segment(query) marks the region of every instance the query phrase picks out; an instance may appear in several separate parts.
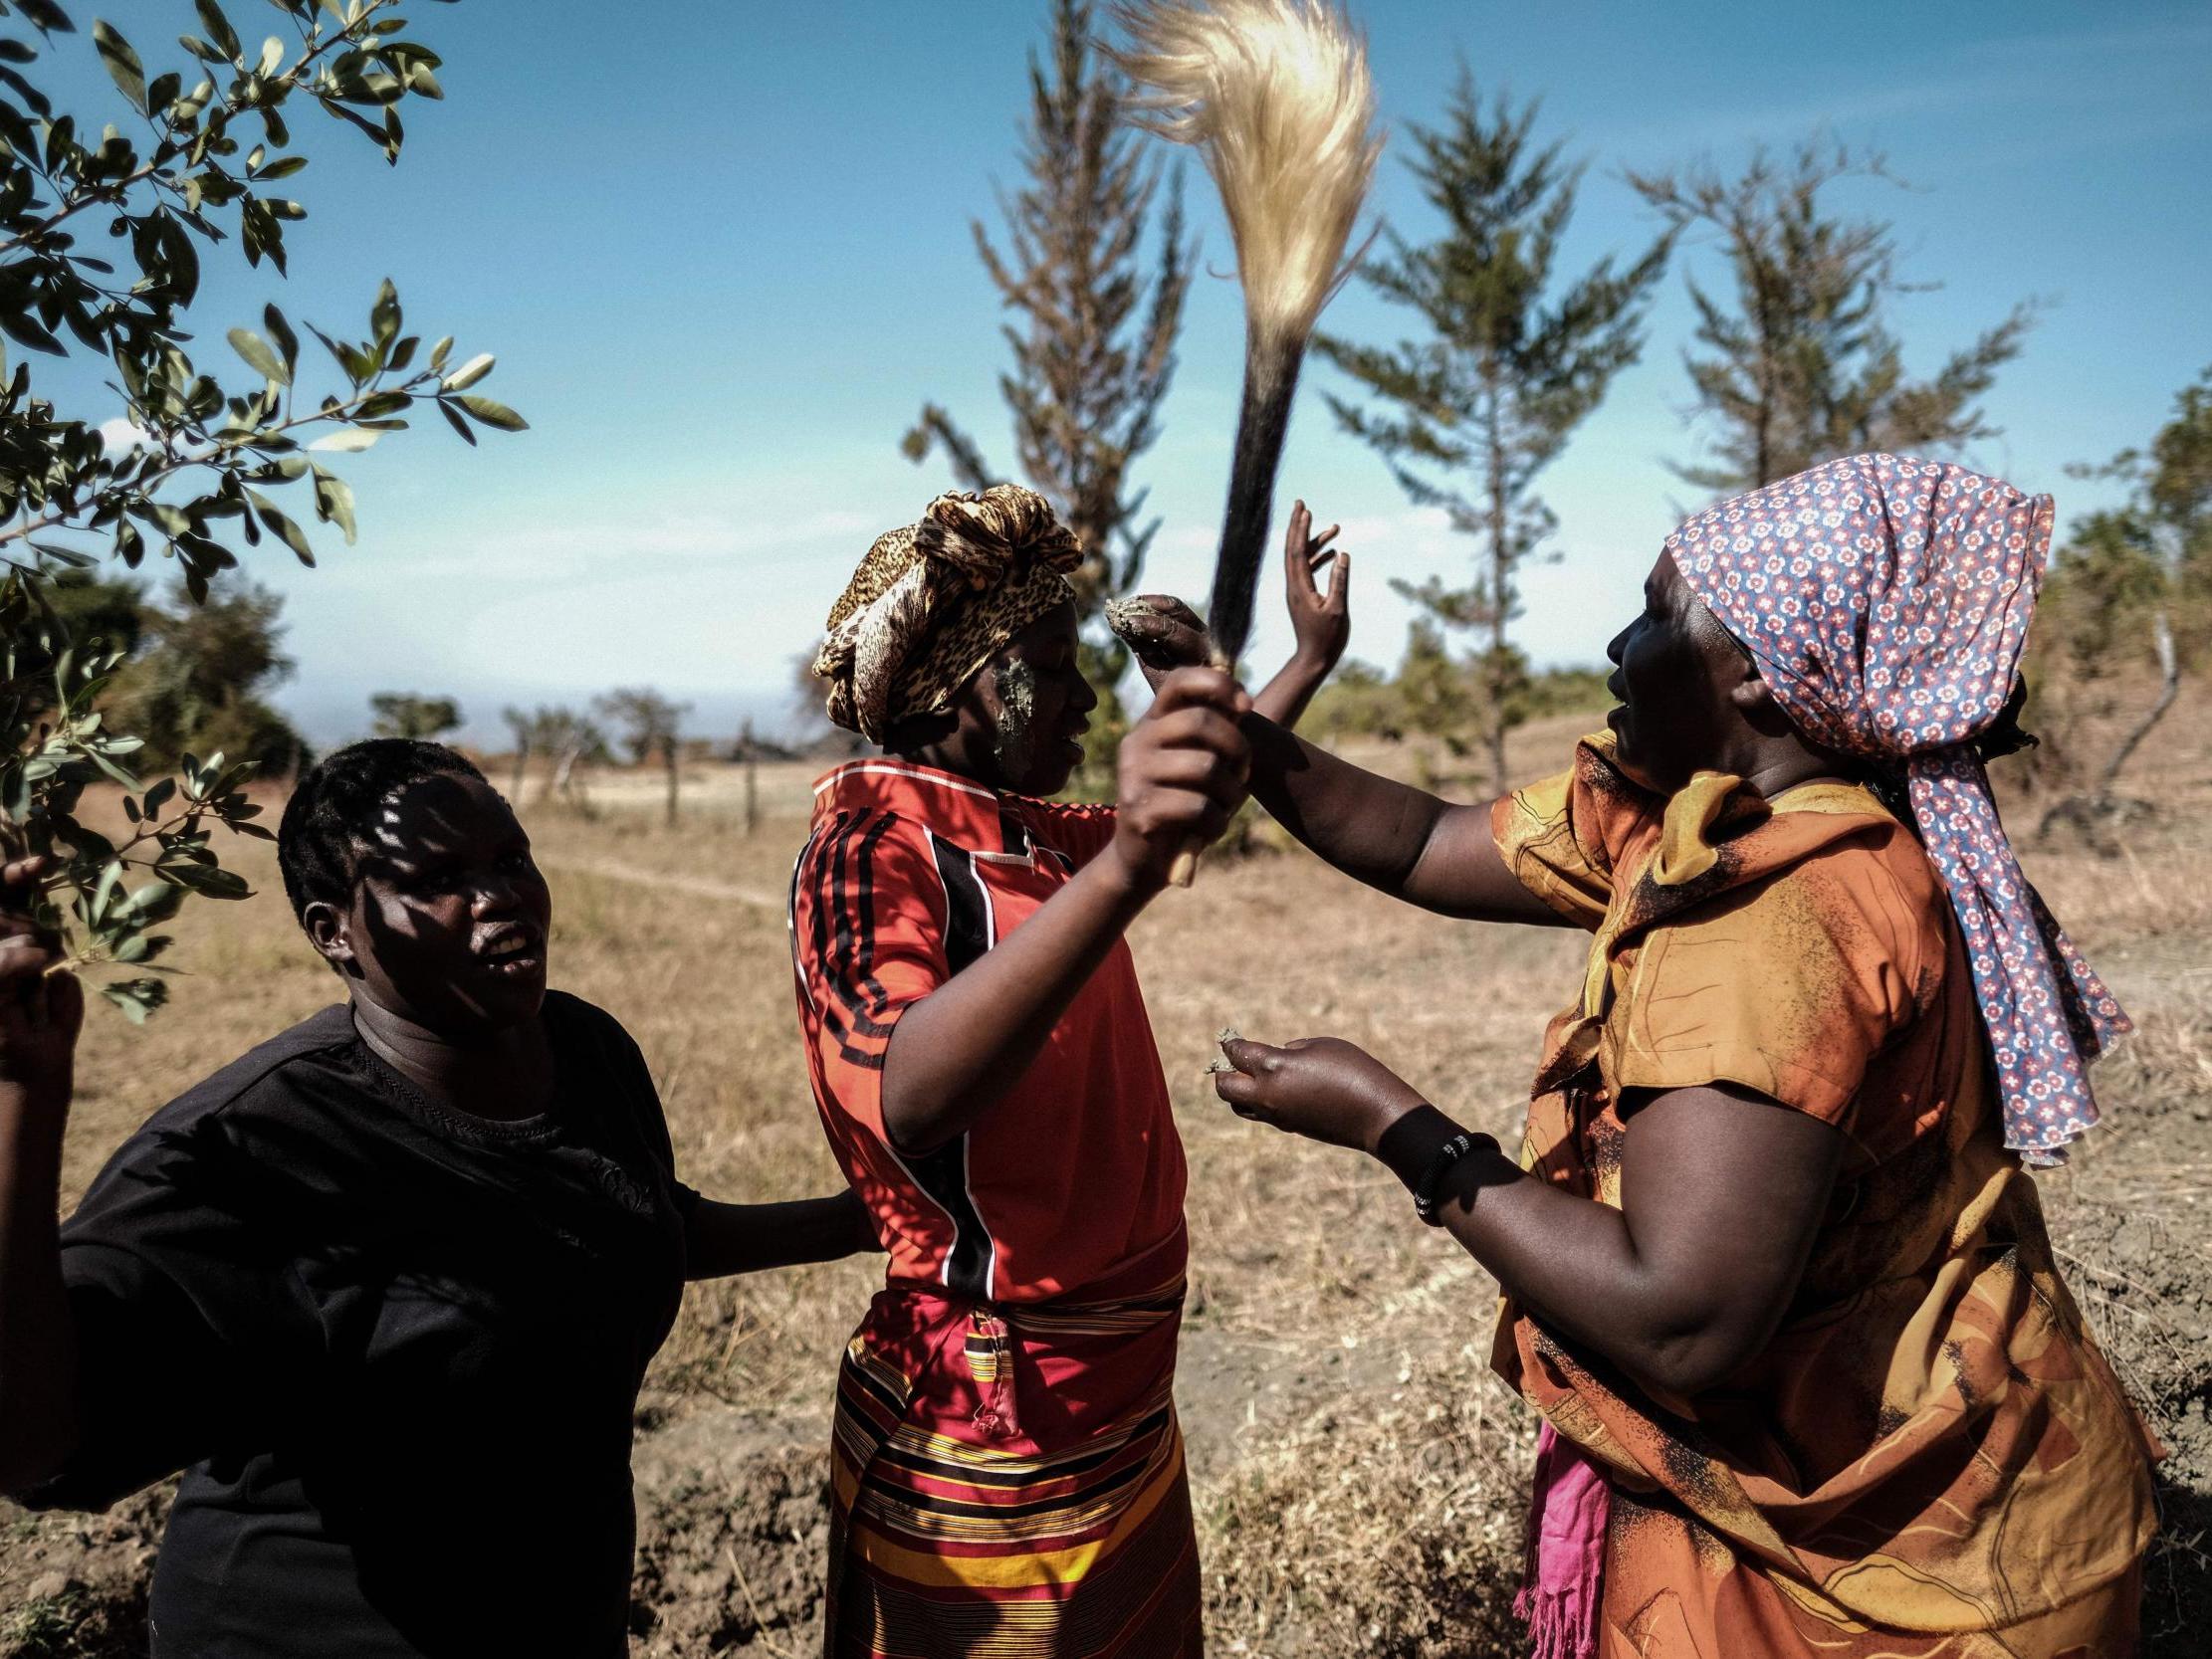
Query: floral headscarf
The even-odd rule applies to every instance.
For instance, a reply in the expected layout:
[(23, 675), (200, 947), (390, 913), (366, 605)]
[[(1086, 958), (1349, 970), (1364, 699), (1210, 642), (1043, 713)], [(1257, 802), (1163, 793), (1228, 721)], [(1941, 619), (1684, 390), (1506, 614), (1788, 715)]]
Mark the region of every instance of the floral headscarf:
[(1902, 766), (1914, 822), (1959, 918), (1996, 1060), (2007, 1144), (2032, 1164), (2052, 1164), (2098, 1118), (2085, 1067), (2131, 1025), (2024, 877), (2002, 827), (1973, 738), (1998, 718), (2013, 690), (2052, 535), (2053, 502), (1954, 465), (1872, 453), (1838, 460), (1717, 505), (1686, 521), (1664, 543), (1681, 577), (1751, 655), (1785, 713), (1807, 737), (1847, 754)]
[(879, 535), (831, 610), (812, 673), (828, 682), (827, 713), (833, 722), (880, 743), (902, 719), (946, 712), (958, 690), (1032, 620), (1074, 597), (1066, 573), (1081, 563), (1082, 547), (1040, 495), (1016, 485), (995, 485), (979, 495), (949, 493), (932, 500), (919, 522)]

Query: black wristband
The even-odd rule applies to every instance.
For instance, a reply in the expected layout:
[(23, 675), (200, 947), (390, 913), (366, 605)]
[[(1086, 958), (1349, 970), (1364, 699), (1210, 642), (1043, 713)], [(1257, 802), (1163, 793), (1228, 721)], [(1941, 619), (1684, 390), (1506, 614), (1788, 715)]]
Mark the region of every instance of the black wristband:
[(1434, 1152), (1463, 1128), (1432, 1104), (1420, 1103), (1403, 1113), (1380, 1135), (1374, 1153), (1398, 1178), (1410, 1194), (1414, 1192)]
[(1462, 1130), (1437, 1148), (1422, 1171), (1414, 1188), (1414, 1205), (1418, 1216), (1428, 1226), (1441, 1225), (1439, 1196), (1440, 1190), (1450, 1169), (1483, 1139)]

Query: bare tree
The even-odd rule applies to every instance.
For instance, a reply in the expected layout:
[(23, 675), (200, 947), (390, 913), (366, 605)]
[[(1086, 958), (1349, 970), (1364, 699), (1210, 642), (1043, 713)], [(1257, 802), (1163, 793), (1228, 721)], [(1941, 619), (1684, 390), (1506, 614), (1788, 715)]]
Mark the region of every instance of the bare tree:
[(502, 719), (511, 731), (514, 743), (513, 767), (509, 795), (511, 802), (520, 807), (527, 776), (527, 770), (538, 728), (537, 718), (513, 705), (502, 709)]
[(2212, 648), (2212, 367), (2176, 397), (2174, 413), (2144, 451), (2127, 450), (2102, 467), (2074, 469), (2079, 476), (2124, 479), (2132, 488), (2123, 508), (2093, 515), (2079, 524), (2054, 559), (2039, 623), (2038, 654), (2054, 668), (2063, 667), (2066, 691), (2077, 696), (2101, 684), (2116, 690), (2149, 665), (2157, 674), (2153, 695), (2107, 753), (2086, 791), (2060, 800), (2044, 815), (2043, 830), (2071, 821), (2102, 846), (2101, 825), (2123, 804), (2114, 793), (2124, 767), (2173, 707), (2183, 678)]
[(758, 779), (760, 747), (752, 720), (748, 718), (744, 723), (739, 743), (744, 769), (744, 816), (745, 834), (749, 839), (755, 836), (759, 827)]
[(546, 769), (538, 797), (542, 804), (556, 800), (581, 810), (588, 806), (577, 775), (578, 766), (607, 759), (608, 748), (599, 726), (564, 706), (541, 706), (526, 716), (512, 708), (502, 713), (518, 737), (516, 798), (519, 802), (527, 755), (534, 753), (545, 756)]
[(595, 700), (595, 711), (620, 728), (623, 742), (630, 749), (634, 763), (643, 764), (657, 755), (666, 771), (666, 821), (672, 828), (678, 820), (681, 722), (691, 706), (672, 702), (648, 687), (618, 689)]

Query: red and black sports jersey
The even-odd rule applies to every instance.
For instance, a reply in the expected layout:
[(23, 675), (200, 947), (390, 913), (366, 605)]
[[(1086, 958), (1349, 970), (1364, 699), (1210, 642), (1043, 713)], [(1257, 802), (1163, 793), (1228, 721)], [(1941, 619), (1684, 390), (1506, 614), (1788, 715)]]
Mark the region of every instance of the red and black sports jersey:
[(887, 1141), (879, 1104), (883, 1061), (901, 1013), (982, 955), (1055, 894), (1113, 835), (1111, 808), (1062, 806), (1001, 794), (951, 773), (887, 758), (843, 765), (818, 782), (811, 834), (795, 865), (789, 915), (799, 1010), (814, 1096), (835, 1152), (889, 1247), (889, 1283), (939, 1287), (984, 1301), (1032, 1302), (1076, 1292), (1149, 1255), (1170, 1275), (1182, 1264), (1185, 1163), (1128, 943), (1119, 941), (1070, 1006), (1029, 1068), (966, 1135), (924, 1157), (904, 1158)]

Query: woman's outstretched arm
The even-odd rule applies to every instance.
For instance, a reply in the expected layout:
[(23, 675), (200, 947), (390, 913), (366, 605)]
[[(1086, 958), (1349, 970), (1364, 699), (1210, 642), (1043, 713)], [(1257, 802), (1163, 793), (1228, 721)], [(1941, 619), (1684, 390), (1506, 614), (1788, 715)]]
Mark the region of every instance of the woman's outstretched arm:
[[(1567, 1192), (1523, 1171), (1486, 1137), (1445, 1170), (1438, 1213), (1444, 1226), (1506, 1289), (1554, 1328), (1650, 1386), (1677, 1395), (1692, 1395), (1725, 1379), (1764, 1348), (1797, 1290), (1840, 1163), (1844, 1135), (1822, 1121), (1731, 1085), (1663, 1091), (1630, 1102), (1619, 1209)], [(1238, 1070), (1217, 1076), (1217, 1093), (1243, 1117), (1378, 1156), (1413, 1190), (1458, 1127), (1381, 1063), (1350, 1043), (1323, 1037), (1282, 1046), (1232, 1042), (1224, 1050)]]
[(686, 1279), (699, 1280), (842, 1258), (852, 1254), (883, 1249), (869, 1214), (857, 1195), (849, 1190), (838, 1194), (782, 1202), (736, 1204), (701, 1197), (693, 1206), (687, 1228)]
[(1291, 835), (1340, 871), (1391, 896), (1440, 914), (1462, 919), (1566, 927), (1569, 922), (1524, 886), (1507, 867), (1491, 832), (1491, 807), (1454, 804), (1341, 759), (1254, 714), (1242, 722), (1252, 752), (1251, 793)]
[[(83, 1013), (82, 988), (72, 974), (53, 972), (58, 952), (12, 907), (0, 919), (0, 1492), (17, 1493), (58, 1472), (75, 1446), (76, 1346), (71, 1311), (60, 1267), (58, 1201), (63, 1140), (72, 1096), (74, 1048)], [(0, 872), (0, 888), (13, 899), (35, 878), (37, 861), (25, 861)]]
[[(1567, 922), (1508, 872), (1490, 834), (1490, 806), (1458, 806), (1336, 758), (1291, 732), (1293, 726), (1343, 653), (1349, 633), (1347, 556), (1328, 550), (1338, 526), (1314, 536), (1303, 501), (1294, 504), (1284, 544), (1285, 597), (1297, 645), (1291, 658), (1258, 695), (1242, 725), (1251, 748), (1251, 793), (1294, 837), (1344, 873), (1396, 898), (1444, 915), (1473, 920), (1565, 927)], [(1208, 661), (1213, 648), (1203, 622), (1178, 599), (1148, 594), (1110, 611), (1110, 620), (1155, 688), (1174, 667)], [(1315, 572), (1333, 556), (1339, 561), (1326, 596), (1319, 591)]]

